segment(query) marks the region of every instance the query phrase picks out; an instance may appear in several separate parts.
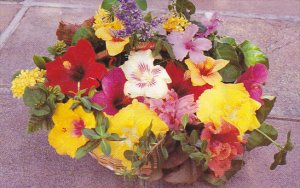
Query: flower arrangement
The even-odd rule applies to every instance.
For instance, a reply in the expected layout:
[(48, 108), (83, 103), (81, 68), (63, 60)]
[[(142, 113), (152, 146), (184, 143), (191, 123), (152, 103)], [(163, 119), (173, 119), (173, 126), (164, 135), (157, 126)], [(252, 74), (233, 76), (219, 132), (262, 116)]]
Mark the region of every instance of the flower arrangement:
[(267, 79), (269, 63), (266, 55), (255, 45), (248, 41), (238, 44), (234, 38), (218, 35), (217, 29), (221, 22), (218, 13), (205, 14), (200, 20), (194, 20), (192, 16), (195, 12), (195, 7), (190, 0), (173, 0), (168, 7), (169, 12), (162, 17), (154, 17), (150, 12), (146, 12), (147, 4), (146, 0), (104, 0), (95, 16), (78, 25), (61, 22), (57, 31), (58, 42), (48, 48), (49, 54), (54, 57), (34, 56), (33, 60), (36, 66), (33, 70), (21, 70), (14, 75), (11, 88), (14, 97), (24, 99), (24, 104), (30, 108), (30, 117), (27, 130), (31, 133), (44, 128), (49, 131), (48, 138), (49, 144), (61, 155), (65, 155), (79, 159), (90, 153), (102, 165), (112, 170), (117, 174), (152, 181), (162, 179), (171, 183), (192, 183), (200, 179), (215, 185), (222, 185), (244, 166), (243, 154), (257, 147), (273, 144), (279, 149), (270, 168), (274, 169), (279, 165), (286, 165), (286, 154), (293, 149), (289, 131), (285, 145), (276, 143), (278, 132), (274, 127), (265, 121), (273, 107), (276, 98), (272, 96), (263, 96), (263, 87)]

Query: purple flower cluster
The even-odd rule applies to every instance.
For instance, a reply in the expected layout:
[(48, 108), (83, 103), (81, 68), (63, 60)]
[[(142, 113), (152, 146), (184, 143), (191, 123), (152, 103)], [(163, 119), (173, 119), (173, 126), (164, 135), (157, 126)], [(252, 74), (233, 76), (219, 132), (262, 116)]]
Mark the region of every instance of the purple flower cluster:
[(143, 17), (142, 11), (138, 8), (136, 3), (135, 0), (119, 0), (119, 6), (115, 8), (115, 15), (118, 19), (122, 21), (125, 27), (125, 29), (114, 32), (116, 36), (124, 38), (135, 33), (140, 35), (139, 36), (142, 40), (146, 40), (150, 38), (152, 35), (154, 30), (157, 26), (163, 22), (163, 19), (159, 18), (152, 19), (150, 22), (146, 22)]

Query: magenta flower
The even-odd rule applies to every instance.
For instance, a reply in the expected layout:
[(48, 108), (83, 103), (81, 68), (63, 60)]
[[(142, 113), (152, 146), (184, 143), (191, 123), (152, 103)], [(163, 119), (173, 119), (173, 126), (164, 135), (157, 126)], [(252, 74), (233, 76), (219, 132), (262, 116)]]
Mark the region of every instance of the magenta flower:
[(178, 96), (176, 92), (172, 89), (170, 92), (169, 90), (165, 100), (159, 99), (145, 99), (144, 103), (148, 105), (151, 110), (155, 111), (164, 122), (168, 125), (171, 130), (177, 130), (181, 128), (182, 117), (186, 114), (188, 115), (190, 124), (197, 124), (198, 122), (197, 118), (194, 113), (196, 113), (197, 109), (197, 105), (194, 101), (194, 97), (193, 94), (189, 95), (187, 95), (178, 99)]
[(220, 19), (219, 13), (215, 12), (211, 13), (213, 12), (207, 12), (209, 13), (205, 13), (205, 17), (201, 20), (202, 24), (206, 27), (206, 31), (203, 33), (198, 33), (197, 36), (202, 37), (206, 37), (210, 35), (210, 34), (215, 32), (220, 24), (221, 20)]
[(102, 80), (102, 88), (103, 90), (97, 93), (93, 96), (92, 101), (100, 105), (106, 105), (106, 107), (103, 111), (109, 115), (113, 115), (117, 113), (121, 108), (125, 107), (130, 104), (131, 104), (132, 99), (124, 95), (124, 85), (126, 81), (125, 75), (124, 74), (121, 68), (113, 68)]
[(247, 71), (238, 78), (237, 83), (243, 83), (246, 89), (249, 93), (252, 99), (253, 99), (261, 103), (262, 104), (264, 103), (262, 99), (261, 98), (263, 92), (262, 91), (262, 84), (266, 82), (268, 74), (268, 71), (266, 66), (262, 64), (256, 64), (256, 65), (247, 69)]
[(175, 31), (171, 33), (171, 34), (167, 36), (168, 41), (173, 45), (173, 49), (176, 59), (181, 61), (189, 54), (190, 59), (197, 64), (202, 62), (205, 58), (203, 51), (207, 51), (211, 49), (212, 45), (211, 41), (205, 38), (198, 38), (194, 39), (194, 37), (198, 31), (199, 29), (197, 25), (193, 24), (192, 24), (188, 26), (184, 32), (179, 32)]

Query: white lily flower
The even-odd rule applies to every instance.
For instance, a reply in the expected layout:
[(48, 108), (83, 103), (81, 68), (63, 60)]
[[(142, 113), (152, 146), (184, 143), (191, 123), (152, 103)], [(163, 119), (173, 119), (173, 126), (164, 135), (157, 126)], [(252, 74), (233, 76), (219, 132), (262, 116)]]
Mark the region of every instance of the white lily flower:
[(154, 66), (153, 64), (154, 58), (150, 49), (145, 51), (131, 52), (127, 61), (120, 67), (123, 71), (126, 77), (127, 81), (124, 87), (124, 93), (130, 97), (135, 98), (140, 96), (158, 99), (164, 98), (168, 92), (168, 88), (167, 84), (172, 82), (171, 79), (164, 68), (158, 65)]

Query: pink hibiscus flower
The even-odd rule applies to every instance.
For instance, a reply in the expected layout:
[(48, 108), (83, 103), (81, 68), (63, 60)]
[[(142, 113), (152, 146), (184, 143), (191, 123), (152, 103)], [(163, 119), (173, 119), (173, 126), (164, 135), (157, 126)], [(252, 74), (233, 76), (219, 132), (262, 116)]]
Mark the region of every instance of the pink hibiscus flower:
[(102, 83), (102, 88), (103, 90), (97, 93), (93, 96), (92, 101), (100, 105), (106, 105), (106, 107), (103, 111), (109, 115), (113, 115), (117, 113), (121, 108), (125, 107), (130, 104), (131, 104), (132, 99), (131, 99), (124, 94), (124, 85), (126, 81), (125, 75), (124, 74), (121, 68), (114, 68), (103, 78)]
[(191, 94), (180, 98), (179, 99), (177, 94), (173, 89), (167, 93), (166, 99), (162, 100), (163, 99), (145, 99), (144, 103), (148, 105), (151, 110), (155, 111), (164, 122), (168, 125), (170, 129), (175, 130), (177, 130), (181, 128), (182, 117), (186, 114), (188, 115), (190, 124), (197, 124), (198, 122), (197, 118), (194, 113), (197, 111), (197, 105), (194, 101), (194, 96)]
[(200, 37), (206, 37), (210, 35), (210, 34), (215, 32), (220, 24), (220, 22), (221, 22), (219, 13), (215, 12), (207, 12), (209, 13), (205, 13), (205, 17), (202, 19), (201, 20), (202, 24), (206, 27), (206, 31), (203, 33), (198, 33), (197, 36)]
[(247, 71), (238, 78), (237, 83), (243, 83), (246, 89), (249, 93), (251, 98), (261, 103), (262, 104), (264, 103), (262, 99), (261, 98), (263, 92), (262, 89), (262, 84), (264, 84), (265, 83), (267, 79), (268, 73), (267, 67), (263, 64), (257, 64), (247, 69)]
[(188, 26), (184, 32), (179, 32), (175, 31), (171, 33), (171, 34), (167, 36), (168, 41), (173, 45), (173, 49), (176, 59), (181, 61), (189, 54), (190, 60), (191, 58), (193, 62), (197, 63), (201, 63), (205, 58), (203, 51), (207, 51), (211, 49), (212, 45), (211, 41), (205, 38), (194, 38), (199, 29), (197, 25), (193, 24), (192, 24)]

